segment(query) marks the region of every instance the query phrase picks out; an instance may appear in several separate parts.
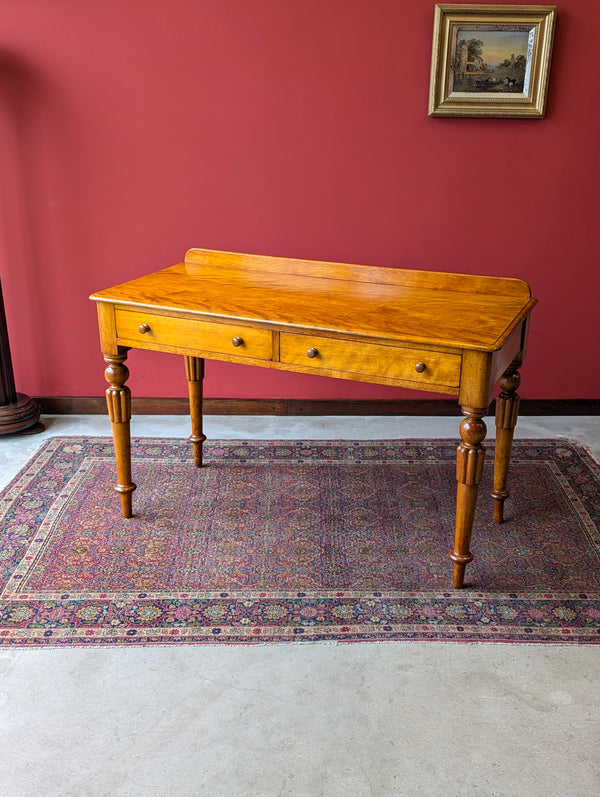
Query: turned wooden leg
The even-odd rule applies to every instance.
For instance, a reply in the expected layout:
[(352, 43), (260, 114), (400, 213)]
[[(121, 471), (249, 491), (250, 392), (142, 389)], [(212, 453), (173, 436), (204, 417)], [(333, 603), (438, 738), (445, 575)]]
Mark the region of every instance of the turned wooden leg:
[(127, 352), (116, 355), (105, 355), (104, 359), (108, 364), (105, 370), (105, 377), (110, 386), (106, 391), (107, 407), (112, 429), (115, 451), (118, 483), (115, 489), (120, 495), (121, 499), (123, 516), (127, 518), (132, 517), (132, 494), (136, 487), (131, 478), (131, 457), (130, 434), (131, 402), (130, 389), (124, 385), (130, 373), (124, 363), (127, 356)]
[(509, 494), (507, 487), (507, 478), (513, 439), (514, 431), (518, 417), (520, 399), (516, 391), (520, 384), (520, 375), (517, 369), (522, 365), (521, 358), (516, 358), (505, 372), (499, 382), (502, 391), (496, 402), (496, 409), (495, 420), (497, 432), (496, 437), (493, 490), (491, 494), (494, 500), (494, 522), (502, 523), (504, 519), (504, 503)]
[(463, 586), (465, 567), (473, 558), (470, 549), (470, 542), (479, 484), (482, 476), (485, 452), (481, 444), (485, 437), (487, 429), (482, 417), (488, 412), (486, 408), (461, 407), (465, 417), (460, 426), (460, 433), (462, 440), (457, 449), (456, 475), (457, 479), (457, 493), (455, 539), (455, 548), (449, 555), (454, 564), (453, 586), (458, 589)]
[(188, 383), (189, 398), (192, 433), (189, 438), (193, 446), (195, 466), (202, 467), (202, 445), (206, 438), (203, 432), (203, 393), (204, 359), (196, 357), (184, 356), (185, 364), (186, 376)]

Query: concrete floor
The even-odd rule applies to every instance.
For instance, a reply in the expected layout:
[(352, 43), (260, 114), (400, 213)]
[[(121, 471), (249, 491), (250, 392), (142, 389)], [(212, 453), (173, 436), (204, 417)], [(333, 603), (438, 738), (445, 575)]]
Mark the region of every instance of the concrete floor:
[[(383, 797), (388, 795), (596, 797), (600, 792), (600, 647), (502, 645), (403, 642), (343, 645), (316, 643), (275, 646), (42, 650), (0, 649), (0, 796), (17, 797)], [(347, 418), (232, 417), (207, 416), (205, 431), (210, 438), (332, 438), (457, 437), (457, 418)], [(0, 440), (0, 486), (5, 484), (49, 435), (109, 435), (109, 422), (102, 416), (55, 416), (44, 418), (48, 430), (37, 436), (11, 436)], [(520, 418), (517, 437), (565, 437), (581, 441), (600, 461), (600, 418)], [(140, 436), (188, 436), (188, 418), (151, 416), (133, 419), (132, 432)]]

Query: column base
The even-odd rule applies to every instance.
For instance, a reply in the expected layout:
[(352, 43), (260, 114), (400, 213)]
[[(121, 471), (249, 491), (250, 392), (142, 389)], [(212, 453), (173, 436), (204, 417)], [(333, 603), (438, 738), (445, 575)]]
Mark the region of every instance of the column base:
[(43, 431), (44, 427), (39, 421), (41, 413), (40, 408), (32, 398), (21, 393), (17, 393), (17, 401), (12, 403), (0, 406), (0, 435), (22, 432), (23, 433), (37, 433)]

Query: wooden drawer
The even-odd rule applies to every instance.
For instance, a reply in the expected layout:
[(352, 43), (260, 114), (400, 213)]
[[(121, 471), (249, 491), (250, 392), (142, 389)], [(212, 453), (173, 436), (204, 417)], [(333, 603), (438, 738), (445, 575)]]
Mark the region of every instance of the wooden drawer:
[(398, 347), (313, 336), (282, 333), (280, 339), (280, 363), (314, 368), (332, 375), (352, 375), (410, 382), (423, 384), (424, 389), (432, 385), (457, 388), (460, 380), (461, 355), (429, 350), (425, 348)]
[(142, 311), (133, 311), (117, 308), (115, 312), (117, 338), (122, 345), (132, 344), (144, 348), (153, 348), (177, 351), (182, 350), (209, 352), (231, 356), (270, 360), (273, 352), (272, 334), (269, 330), (201, 320), (164, 316)]

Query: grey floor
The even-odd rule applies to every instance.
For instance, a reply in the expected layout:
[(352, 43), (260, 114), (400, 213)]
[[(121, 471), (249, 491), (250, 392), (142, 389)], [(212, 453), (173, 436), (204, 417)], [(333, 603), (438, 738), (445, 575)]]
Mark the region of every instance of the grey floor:
[[(188, 797), (384, 797), (388, 795), (597, 797), (600, 793), (600, 647), (426, 643), (398, 643), (341, 645), (317, 643), (276, 646), (42, 650), (0, 649), (0, 795), (10, 797)], [(353, 418), (207, 417), (205, 430), (210, 438), (336, 438), (457, 437), (457, 418)], [(49, 435), (109, 435), (109, 422), (102, 416), (53, 416), (44, 419), (48, 430), (37, 436), (8, 436), (0, 440), (0, 485), (5, 485)], [(520, 418), (518, 437), (564, 437), (581, 441), (600, 461), (600, 418)], [(186, 436), (189, 432), (186, 417), (144, 417), (133, 420), (132, 431), (138, 436)]]

